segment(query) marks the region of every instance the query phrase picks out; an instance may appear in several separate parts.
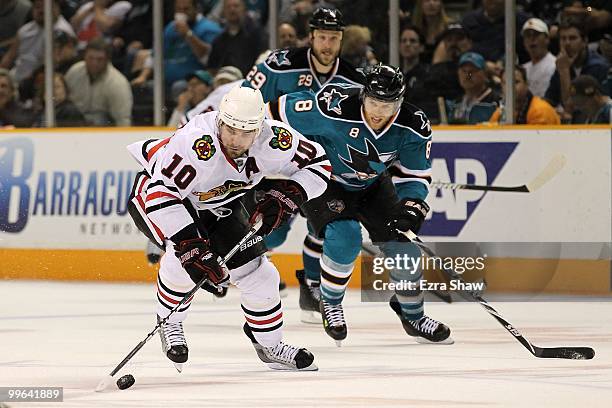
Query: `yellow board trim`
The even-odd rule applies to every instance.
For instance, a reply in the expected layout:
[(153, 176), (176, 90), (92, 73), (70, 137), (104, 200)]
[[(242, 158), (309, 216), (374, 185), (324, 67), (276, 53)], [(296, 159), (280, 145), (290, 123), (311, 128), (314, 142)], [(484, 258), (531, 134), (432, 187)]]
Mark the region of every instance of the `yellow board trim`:
[[(146, 261), (144, 251), (76, 250), (6, 249), (0, 249), (0, 279), (23, 279), (79, 281), (130, 282), (151, 282), (155, 280), (158, 267), (149, 265)], [(494, 258), (488, 258), (486, 279), (489, 291), (510, 292), (522, 292), (611, 295), (611, 264), (609, 260), (573, 260)], [(302, 268), (301, 254), (273, 254), (272, 259), (279, 271), (282, 278), (291, 286), (298, 286), (294, 270)], [(349, 287), (358, 289), (361, 285), (361, 262), (358, 258)], [(436, 274), (426, 274), (426, 279), (436, 280)]]

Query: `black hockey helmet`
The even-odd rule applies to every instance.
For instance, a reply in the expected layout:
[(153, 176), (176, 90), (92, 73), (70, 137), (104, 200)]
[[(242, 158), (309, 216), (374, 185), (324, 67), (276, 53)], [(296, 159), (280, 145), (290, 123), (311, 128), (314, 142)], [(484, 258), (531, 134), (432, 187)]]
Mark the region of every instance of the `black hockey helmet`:
[(365, 78), (365, 86), (363, 91), (363, 95), (380, 100), (390, 102), (398, 101), (403, 95), (406, 89), (403, 75), (399, 68), (380, 63), (376, 65), (367, 67), (364, 72)]
[(317, 8), (314, 12), (309, 22), (309, 26), (311, 31), (316, 29), (336, 31), (344, 31), (345, 24), (342, 18), (342, 13), (338, 10), (331, 9), (327, 8)]

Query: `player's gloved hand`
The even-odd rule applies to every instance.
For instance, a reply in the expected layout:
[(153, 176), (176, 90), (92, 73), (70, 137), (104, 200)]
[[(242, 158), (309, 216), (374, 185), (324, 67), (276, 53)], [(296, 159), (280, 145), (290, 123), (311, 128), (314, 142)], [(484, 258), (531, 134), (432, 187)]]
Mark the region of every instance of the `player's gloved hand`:
[(290, 217), (298, 212), (300, 206), (305, 200), (306, 194), (298, 183), (291, 180), (278, 180), (273, 187), (266, 191), (256, 191), (255, 198), (257, 202), (255, 209), (249, 220), (250, 224), (255, 224), (260, 217), (263, 223), (258, 232), (259, 235), (267, 235), (287, 221)]
[(412, 199), (406, 198), (399, 201), (394, 207), (391, 219), (387, 224), (392, 234), (397, 235), (397, 230), (404, 232), (411, 231), (417, 234), (430, 209), (426, 202), (418, 199)]
[(210, 249), (208, 240), (201, 238), (194, 238), (181, 241), (177, 246), (175, 244), (176, 256), (193, 281), (198, 283), (205, 277), (212, 283), (218, 286), (229, 283), (229, 275), (226, 269), (220, 265), (221, 258)]

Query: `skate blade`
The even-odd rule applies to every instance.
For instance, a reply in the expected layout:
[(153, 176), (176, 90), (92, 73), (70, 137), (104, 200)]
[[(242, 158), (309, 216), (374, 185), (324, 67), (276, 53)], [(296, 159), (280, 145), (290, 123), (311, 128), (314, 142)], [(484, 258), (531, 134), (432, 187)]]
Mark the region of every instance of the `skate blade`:
[(415, 339), (417, 343), (423, 344), (444, 345), (450, 345), (454, 344), (454, 340), (449, 335), (449, 337), (443, 340), (438, 342), (434, 342), (429, 340), (422, 337), (416, 337)]
[(173, 363), (174, 366), (176, 370), (180, 373), (182, 373), (183, 367), (184, 364), (182, 363)]
[(292, 366), (279, 363), (266, 363), (269, 368), (274, 370), (283, 371), (318, 371), (318, 367), (313, 362), (310, 366), (300, 369), (298, 369)]
[(336, 345), (339, 349), (342, 345), (342, 340), (335, 340)]
[(314, 324), (321, 324), (322, 322), (322, 318), (320, 313), (312, 311), (302, 310), (301, 309), (301, 314), (300, 319), (303, 323)]

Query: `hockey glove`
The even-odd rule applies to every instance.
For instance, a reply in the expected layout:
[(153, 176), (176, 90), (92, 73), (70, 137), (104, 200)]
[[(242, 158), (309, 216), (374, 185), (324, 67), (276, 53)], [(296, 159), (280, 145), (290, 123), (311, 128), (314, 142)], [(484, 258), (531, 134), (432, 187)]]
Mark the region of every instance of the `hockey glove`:
[(417, 234), (430, 209), (426, 202), (416, 199), (405, 198), (399, 201), (395, 206), (390, 220), (387, 225), (392, 235), (397, 235), (399, 231), (403, 232), (412, 231)]
[(205, 276), (211, 282), (216, 285), (226, 284), (229, 280), (229, 276), (226, 269), (219, 264), (221, 258), (216, 254), (210, 250), (208, 240), (201, 238), (194, 238), (181, 241), (178, 245), (175, 245), (176, 255), (183, 267), (195, 283), (199, 283)]
[(255, 209), (249, 220), (250, 224), (254, 224), (260, 217), (263, 223), (258, 232), (259, 235), (267, 235), (287, 221), (290, 217), (298, 212), (300, 206), (305, 200), (306, 194), (302, 188), (298, 183), (291, 180), (278, 180), (273, 187), (266, 191), (256, 191), (255, 198), (257, 202)]

